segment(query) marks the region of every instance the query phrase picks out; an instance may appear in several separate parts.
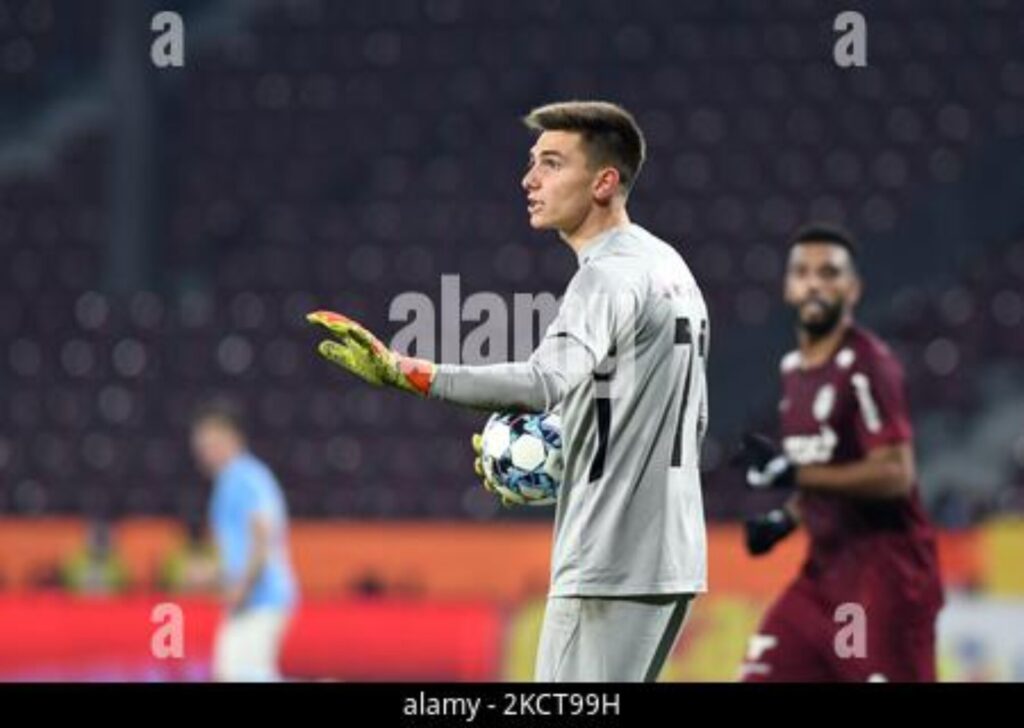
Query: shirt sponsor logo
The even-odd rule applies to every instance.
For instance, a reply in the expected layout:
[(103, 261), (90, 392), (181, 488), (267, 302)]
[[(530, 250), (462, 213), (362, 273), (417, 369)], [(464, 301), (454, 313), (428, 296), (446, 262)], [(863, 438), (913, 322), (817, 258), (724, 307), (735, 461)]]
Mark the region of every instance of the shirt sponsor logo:
[(797, 465), (806, 465), (830, 462), (839, 439), (833, 429), (826, 425), (822, 425), (819, 433), (810, 435), (797, 435), (784, 438), (783, 446), (788, 458)]

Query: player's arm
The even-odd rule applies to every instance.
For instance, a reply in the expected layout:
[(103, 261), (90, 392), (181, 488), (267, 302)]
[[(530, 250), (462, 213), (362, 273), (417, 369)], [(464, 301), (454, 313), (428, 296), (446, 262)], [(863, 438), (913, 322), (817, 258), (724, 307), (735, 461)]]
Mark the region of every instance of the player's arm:
[(250, 548), (245, 567), (240, 581), (229, 589), (226, 598), (230, 611), (235, 611), (243, 607), (247, 603), (258, 580), (266, 565), (270, 549), (270, 542), (271, 526), (269, 518), (264, 513), (256, 512), (249, 517)]
[(580, 270), (570, 285), (558, 314), (541, 343), (527, 361), (478, 366), (440, 364), (404, 356), (388, 348), (359, 324), (332, 312), (315, 312), (307, 317), (310, 322), (326, 330), (332, 337), (318, 346), (321, 355), (374, 385), (395, 387), (425, 396), (479, 409), (520, 409), (532, 411), (546, 411), (557, 405), (569, 391), (591, 374), (614, 340), (618, 301), (610, 278), (593, 268)]
[(592, 373), (598, 361), (593, 350), (572, 334), (547, 335), (527, 361), (484, 365), (447, 365), (407, 357), (388, 349), (357, 324), (330, 312), (317, 312), (310, 315), (310, 321), (328, 328), (337, 339), (322, 342), (318, 350), (322, 356), (376, 386), (391, 386), (425, 396), (479, 409), (520, 409), (528, 411), (546, 411), (560, 402), (567, 392)]
[[(909, 441), (875, 446), (862, 460), (836, 465), (797, 465), (763, 435), (746, 435), (743, 456), (751, 463), (746, 475), (748, 485), (754, 489), (797, 487), (804, 491), (828, 492), (856, 497), (873, 498), (892, 498), (904, 496), (911, 490), (916, 478), (916, 471), (913, 450)], [(794, 518), (799, 519), (798, 502), (792, 501), (786, 504)]]
[(795, 480), (797, 486), (808, 491), (826, 492), (870, 498), (894, 498), (904, 496), (910, 492), (916, 479), (916, 471), (913, 450), (909, 442), (874, 448), (862, 460), (840, 465), (811, 465), (801, 466), (796, 469)]
[(854, 417), (854, 435), (865, 456), (859, 460), (836, 465), (794, 463), (770, 440), (761, 435), (749, 434), (745, 436), (741, 452), (745, 462), (749, 464), (747, 483), (754, 488), (781, 487), (796, 487), (809, 492), (828, 492), (852, 497), (888, 499), (902, 497), (910, 492), (916, 479), (916, 468), (912, 444), (912, 431), (903, 389), (902, 372), (896, 360), (876, 354), (861, 362), (850, 380), (856, 402)]
[(581, 268), (570, 283), (558, 312), (537, 348), (526, 361), (484, 366), (439, 365), (430, 393), (431, 397), (480, 409), (521, 409), (529, 411), (549, 411), (558, 405), (570, 391), (592, 374), (623, 333), (635, 327), (639, 303), (629, 288), (624, 286), (611, 274), (595, 266)]
[(828, 492), (864, 498), (899, 498), (910, 492), (917, 477), (909, 415), (904, 392), (902, 369), (892, 355), (862, 351), (862, 358), (850, 380), (850, 384), (856, 405), (854, 413), (854, 433), (864, 457), (860, 460), (839, 465), (807, 465), (799, 468), (796, 474), (796, 484), (807, 491)]
[(598, 362), (595, 352), (572, 334), (556, 332), (545, 337), (527, 361), (481, 366), (439, 365), (430, 393), (430, 397), (480, 409), (518, 409), (537, 412), (548, 411), (557, 405), (571, 389), (592, 374)]

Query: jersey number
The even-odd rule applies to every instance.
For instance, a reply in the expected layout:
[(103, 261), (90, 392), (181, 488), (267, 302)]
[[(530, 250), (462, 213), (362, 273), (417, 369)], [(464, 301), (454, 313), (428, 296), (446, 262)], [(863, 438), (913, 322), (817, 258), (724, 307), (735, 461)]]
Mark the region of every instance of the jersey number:
[(608, 446), (611, 417), (611, 398), (600, 394), (601, 390), (610, 387), (610, 381), (614, 370), (615, 346), (609, 352), (610, 364), (604, 371), (595, 371), (594, 376), (596, 393), (595, 401), (598, 441), (598, 447), (590, 468), (588, 482), (592, 482), (602, 477)]
[[(687, 359), (684, 371), (685, 382), (679, 410), (671, 460), (671, 467), (681, 467), (683, 463), (683, 429), (690, 397), (694, 360), (693, 338), (690, 320), (685, 317), (676, 318), (675, 345), (686, 347), (686, 354)], [(703, 359), (706, 355), (707, 329), (707, 320), (702, 320), (700, 326), (700, 332), (698, 340), (697, 355)]]

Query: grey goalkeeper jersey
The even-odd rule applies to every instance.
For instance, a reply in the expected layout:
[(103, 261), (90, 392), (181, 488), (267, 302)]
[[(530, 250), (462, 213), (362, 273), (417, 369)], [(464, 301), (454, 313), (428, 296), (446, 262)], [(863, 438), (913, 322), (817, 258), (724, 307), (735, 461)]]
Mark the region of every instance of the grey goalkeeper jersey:
[(687, 265), (673, 248), (634, 223), (604, 232), (579, 253), (579, 266), (542, 341), (527, 361), (483, 366), (440, 365), (430, 392), (432, 397), (486, 409), (558, 410), (562, 420), (565, 469), (556, 511), (550, 596), (624, 596), (706, 591), (706, 541), (698, 456), (708, 420), (708, 396), (705, 372), (710, 324), (704, 299)]

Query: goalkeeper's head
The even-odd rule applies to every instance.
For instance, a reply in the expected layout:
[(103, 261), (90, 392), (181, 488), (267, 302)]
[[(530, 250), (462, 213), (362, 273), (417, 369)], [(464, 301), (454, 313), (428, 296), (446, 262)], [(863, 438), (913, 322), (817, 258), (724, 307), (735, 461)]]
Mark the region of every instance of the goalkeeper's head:
[(202, 403), (193, 414), (191, 428), (191, 444), (194, 457), (200, 470), (211, 477), (215, 477), (236, 457), (246, 449), (246, 439), (243, 416), (237, 404), (230, 400), (219, 398)]
[(626, 201), (644, 162), (646, 145), (642, 132), (631, 114), (617, 104), (601, 101), (568, 101), (541, 106), (531, 111), (523, 120), (527, 127), (538, 133), (522, 182), (527, 198), (530, 225), (536, 229), (556, 229), (567, 239), (597, 219), (624, 213)]

